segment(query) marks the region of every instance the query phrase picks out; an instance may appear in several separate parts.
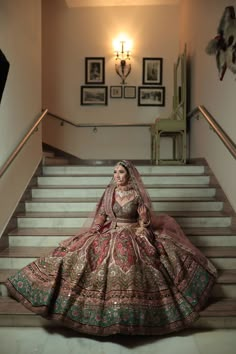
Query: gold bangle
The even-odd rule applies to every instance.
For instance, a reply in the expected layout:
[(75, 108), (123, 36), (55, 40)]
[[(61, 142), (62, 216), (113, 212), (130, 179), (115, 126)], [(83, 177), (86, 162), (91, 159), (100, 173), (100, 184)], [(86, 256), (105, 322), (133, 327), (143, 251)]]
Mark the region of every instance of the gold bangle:
[(143, 227), (148, 227), (150, 224), (150, 220), (146, 222), (145, 223), (142, 219), (140, 222), (140, 226)]

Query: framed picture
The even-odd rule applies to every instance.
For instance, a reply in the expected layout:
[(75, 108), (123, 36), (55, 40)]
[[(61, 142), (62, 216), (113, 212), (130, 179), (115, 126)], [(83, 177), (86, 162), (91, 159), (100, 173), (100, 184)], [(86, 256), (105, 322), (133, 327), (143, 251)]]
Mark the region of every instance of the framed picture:
[(105, 58), (103, 57), (90, 57), (85, 58), (85, 83), (88, 84), (104, 84), (105, 82)]
[(124, 98), (132, 98), (130, 99), (136, 98), (136, 87), (134, 86), (124, 86)]
[(141, 106), (164, 106), (165, 104), (165, 87), (155, 87), (151, 86), (147, 87), (143, 86), (139, 86), (141, 87), (138, 87), (138, 105)]
[(111, 86), (110, 89), (110, 97), (113, 98), (122, 98), (122, 86)]
[(81, 86), (81, 105), (107, 105), (107, 86)]
[(163, 63), (163, 59), (161, 58), (143, 58), (143, 84), (154, 85), (162, 85), (162, 75)]

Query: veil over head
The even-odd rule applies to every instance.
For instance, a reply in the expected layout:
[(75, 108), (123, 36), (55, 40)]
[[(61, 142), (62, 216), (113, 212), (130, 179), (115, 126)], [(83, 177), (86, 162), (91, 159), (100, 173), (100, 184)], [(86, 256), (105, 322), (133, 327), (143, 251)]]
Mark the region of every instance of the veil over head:
[[(133, 163), (127, 160), (121, 160), (116, 163), (116, 166), (120, 165), (124, 167), (128, 173), (129, 177), (129, 181), (128, 182), (129, 186), (135, 190), (137, 194), (140, 198), (140, 203), (145, 205), (149, 212), (151, 212), (151, 200), (145, 188), (140, 175), (137, 169), (133, 164)], [(112, 209), (112, 205), (114, 200), (114, 191), (116, 187), (116, 183), (113, 175), (110, 182), (104, 192), (97, 205), (94, 219), (92, 224), (92, 228), (96, 222), (96, 217), (100, 214), (104, 213), (109, 216), (109, 220), (114, 221), (115, 217)]]

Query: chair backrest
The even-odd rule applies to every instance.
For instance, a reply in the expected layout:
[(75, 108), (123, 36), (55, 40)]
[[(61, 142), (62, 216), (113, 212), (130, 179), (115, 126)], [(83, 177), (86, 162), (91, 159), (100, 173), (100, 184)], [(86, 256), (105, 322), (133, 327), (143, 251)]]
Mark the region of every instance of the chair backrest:
[(186, 45), (185, 47), (184, 52), (178, 56), (177, 62), (174, 65), (174, 79), (173, 81), (174, 87), (173, 94), (174, 92), (173, 99), (173, 109), (171, 114), (171, 118), (173, 119), (186, 121), (187, 109), (187, 67), (186, 60), (187, 62), (186, 55)]

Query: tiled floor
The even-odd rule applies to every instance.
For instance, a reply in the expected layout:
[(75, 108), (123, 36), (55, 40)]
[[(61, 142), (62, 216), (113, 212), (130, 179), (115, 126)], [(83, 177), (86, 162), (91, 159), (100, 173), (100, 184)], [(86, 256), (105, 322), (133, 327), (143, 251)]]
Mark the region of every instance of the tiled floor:
[(75, 354), (79, 353), (84, 354), (129, 354), (133, 352), (136, 354), (200, 354), (236, 354), (236, 330), (222, 330), (202, 331), (198, 330), (182, 332), (174, 335), (159, 337), (136, 337), (120, 336), (100, 338), (101, 337), (86, 337), (70, 330), (65, 330), (61, 329), (55, 330), (39, 328), (0, 328), (0, 354)]

